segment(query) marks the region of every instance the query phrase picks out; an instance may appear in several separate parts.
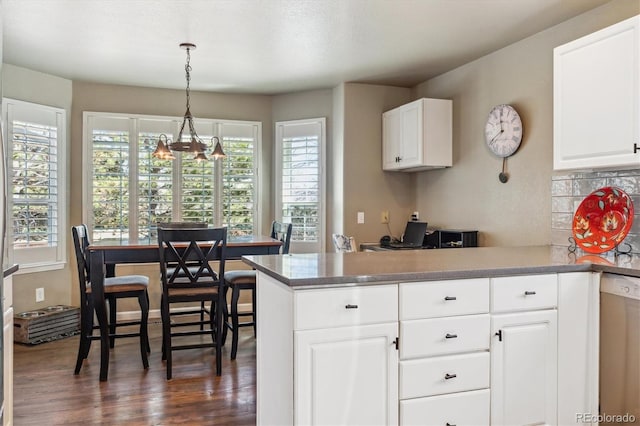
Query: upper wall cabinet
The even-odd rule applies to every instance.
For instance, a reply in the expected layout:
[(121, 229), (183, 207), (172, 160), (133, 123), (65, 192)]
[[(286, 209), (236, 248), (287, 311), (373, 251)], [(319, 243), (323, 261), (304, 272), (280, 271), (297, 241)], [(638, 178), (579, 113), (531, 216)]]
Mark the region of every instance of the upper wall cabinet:
[(383, 113), (383, 170), (415, 171), (452, 166), (452, 100), (422, 98)]
[(624, 21), (554, 49), (554, 170), (618, 168), (640, 167), (640, 117), (639, 113), (640, 93), (640, 15)]

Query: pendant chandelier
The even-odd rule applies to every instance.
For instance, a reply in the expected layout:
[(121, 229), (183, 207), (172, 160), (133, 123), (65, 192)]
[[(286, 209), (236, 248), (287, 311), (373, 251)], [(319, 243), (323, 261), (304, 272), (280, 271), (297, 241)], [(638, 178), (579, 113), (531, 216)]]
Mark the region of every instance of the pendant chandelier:
[[(187, 59), (185, 67), (186, 79), (186, 109), (177, 139), (174, 143), (164, 134), (160, 134), (156, 148), (152, 155), (153, 157), (163, 160), (172, 160), (176, 158), (171, 151), (189, 152), (194, 154), (194, 159), (200, 161), (207, 160), (205, 152), (208, 148), (215, 147), (211, 155), (215, 159), (225, 158), (219, 138), (215, 136), (211, 139), (210, 145), (205, 144), (197, 134), (193, 122), (193, 117), (190, 111), (190, 82), (191, 78), (190, 73), (192, 69), (190, 65), (190, 51), (195, 49), (197, 45), (190, 43), (181, 43), (180, 47), (186, 50), (187, 54)], [(183, 135), (186, 125), (190, 135), (190, 141), (183, 141)]]

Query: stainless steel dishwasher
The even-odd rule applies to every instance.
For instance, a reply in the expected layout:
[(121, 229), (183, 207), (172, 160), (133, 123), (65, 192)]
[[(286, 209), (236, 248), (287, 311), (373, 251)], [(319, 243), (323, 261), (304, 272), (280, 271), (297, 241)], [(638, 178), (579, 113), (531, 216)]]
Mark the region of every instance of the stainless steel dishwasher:
[(600, 353), (599, 388), (601, 424), (640, 424), (640, 278), (611, 274), (603, 274), (600, 289), (601, 293), (600, 308)]

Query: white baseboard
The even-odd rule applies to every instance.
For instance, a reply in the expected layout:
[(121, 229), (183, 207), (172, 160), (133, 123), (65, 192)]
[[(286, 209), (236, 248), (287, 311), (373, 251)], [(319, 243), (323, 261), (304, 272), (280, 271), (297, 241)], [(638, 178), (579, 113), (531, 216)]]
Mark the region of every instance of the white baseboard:
[[(117, 321), (132, 321), (140, 319), (140, 310), (137, 311), (125, 311), (117, 313)], [(149, 311), (149, 321), (156, 320), (160, 321), (161, 317), (160, 309), (154, 309)], [(238, 304), (238, 308), (239, 312), (251, 312), (251, 303), (242, 303)], [(183, 307), (171, 309), (176, 312), (194, 309), (191, 307)]]

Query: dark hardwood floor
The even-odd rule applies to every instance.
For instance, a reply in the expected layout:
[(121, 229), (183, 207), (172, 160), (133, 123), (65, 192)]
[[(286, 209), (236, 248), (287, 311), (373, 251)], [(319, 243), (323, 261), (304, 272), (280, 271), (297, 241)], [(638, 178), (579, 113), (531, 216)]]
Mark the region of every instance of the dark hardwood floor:
[(256, 406), (255, 341), (251, 327), (241, 330), (237, 359), (230, 361), (230, 334), (223, 352), (223, 369), (221, 378), (215, 376), (215, 352), (211, 349), (198, 349), (173, 352), (173, 379), (167, 382), (165, 365), (161, 359), (161, 323), (153, 322), (149, 327), (151, 350), (148, 370), (143, 370), (137, 338), (119, 339), (110, 355), (109, 377), (107, 382), (99, 382), (99, 342), (93, 342), (90, 353), (79, 375), (73, 375), (78, 343), (76, 336), (34, 346), (14, 344), (14, 425), (60, 425), (81, 424), (172, 425), (177, 424), (200, 425), (254, 425), (256, 421)]

